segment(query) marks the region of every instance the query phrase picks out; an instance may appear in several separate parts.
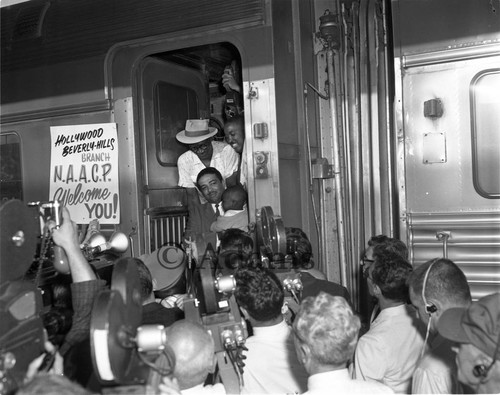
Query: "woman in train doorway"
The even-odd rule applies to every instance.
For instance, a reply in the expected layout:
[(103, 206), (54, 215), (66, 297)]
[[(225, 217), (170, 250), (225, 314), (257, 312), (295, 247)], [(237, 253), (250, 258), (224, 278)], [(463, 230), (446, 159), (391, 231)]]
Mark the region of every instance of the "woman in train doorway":
[(217, 129), (209, 126), (209, 119), (195, 119), (193, 120), (187, 120), (185, 129), (180, 132), (176, 135), (176, 139), (180, 142), (186, 145), (190, 149), (179, 157), (177, 163), (179, 174), (179, 179), (178, 186), (187, 188), (190, 191), (194, 191), (196, 187), (196, 179), (199, 172), (207, 167), (214, 167), (221, 173), (225, 181), (226, 186), (236, 185), (239, 162), (239, 156), (233, 148), (225, 142), (213, 141), (213, 136), (217, 133)]

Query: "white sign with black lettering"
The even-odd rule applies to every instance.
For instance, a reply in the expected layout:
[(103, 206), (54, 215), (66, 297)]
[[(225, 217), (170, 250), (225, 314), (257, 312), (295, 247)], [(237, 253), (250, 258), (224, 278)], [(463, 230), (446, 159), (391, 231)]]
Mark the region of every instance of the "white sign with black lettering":
[(88, 224), (91, 220), (96, 219), (102, 224), (117, 224), (120, 220), (118, 163), (117, 123), (58, 126), (50, 127), (51, 135), (50, 200), (58, 201), (69, 209), (72, 220), (79, 224)]

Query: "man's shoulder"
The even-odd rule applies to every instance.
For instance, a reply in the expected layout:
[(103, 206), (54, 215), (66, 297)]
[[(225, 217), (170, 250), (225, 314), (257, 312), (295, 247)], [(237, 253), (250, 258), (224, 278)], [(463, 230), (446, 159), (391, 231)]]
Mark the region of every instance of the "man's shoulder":
[(306, 272), (302, 272), (301, 275), (302, 282), (304, 287), (303, 294), (304, 297), (311, 296), (315, 296), (322, 291), (327, 293), (333, 296), (341, 296), (349, 300), (350, 296), (346, 288), (340, 284), (326, 280), (316, 278), (310, 274)]
[(193, 158), (197, 158), (196, 154), (189, 150), (188, 150), (182, 154), (178, 157), (178, 163), (182, 163), (191, 162), (195, 159)]

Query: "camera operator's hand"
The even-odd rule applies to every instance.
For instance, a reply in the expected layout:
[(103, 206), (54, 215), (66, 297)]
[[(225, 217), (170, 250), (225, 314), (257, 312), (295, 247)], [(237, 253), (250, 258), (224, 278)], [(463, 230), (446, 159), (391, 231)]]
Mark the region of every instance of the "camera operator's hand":
[(63, 357), (57, 352), (56, 348), (53, 344), (48, 341), (45, 341), (44, 345), (46, 352), (33, 360), (28, 367), (25, 377), (24, 381), (27, 382), (31, 380), (38, 372), (42, 370), (42, 364), (47, 356), (56, 358), (55, 359), (51, 367), (48, 371), (49, 373), (63, 375)]
[(226, 90), (229, 88), (234, 91), (241, 93), (241, 89), (239, 85), (236, 81), (233, 75), (233, 72), (231, 67), (226, 67), (223, 74), (222, 75), (222, 83)]
[(54, 221), (48, 221), (48, 225), (52, 232), (52, 238), (57, 245), (63, 248), (67, 255), (71, 274), (74, 283), (86, 281), (95, 280), (96, 276), (82, 252), (80, 246), (77, 225), (72, 220), (69, 212), (66, 207), (62, 207), (62, 224), (58, 228)]
[(58, 228), (53, 221), (49, 221), (48, 224), (49, 228), (52, 229), (52, 236), (54, 241), (57, 245), (62, 247), (67, 253), (72, 250), (76, 249), (80, 250), (79, 243), (79, 239), (77, 226), (71, 219), (70, 214), (67, 208), (63, 206), (62, 211), (62, 216), (63, 222)]
[(167, 376), (162, 377), (162, 382), (159, 386), (160, 393), (163, 395), (181, 395), (180, 387), (176, 378), (171, 378)]

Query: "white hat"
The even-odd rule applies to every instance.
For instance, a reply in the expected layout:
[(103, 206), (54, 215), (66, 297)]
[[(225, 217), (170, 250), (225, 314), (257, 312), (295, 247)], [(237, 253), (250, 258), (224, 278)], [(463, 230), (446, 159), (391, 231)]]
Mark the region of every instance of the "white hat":
[(171, 243), (160, 248), (154, 251), (150, 254), (146, 254), (139, 257), (141, 259), (151, 272), (152, 278), (156, 280), (155, 293), (166, 291), (176, 284), (184, 274), (185, 269), (187, 265), (187, 256), (183, 249), (174, 243)]
[(186, 144), (195, 144), (205, 140), (213, 136), (217, 133), (217, 129), (213, 127), (208, 127), (209, 121), (208, 119), (197, 119), (193, 120), (187, 120), (186, 123), (185, 130), (183, 130), (176, 135), (176, 139), (180, 142)]

